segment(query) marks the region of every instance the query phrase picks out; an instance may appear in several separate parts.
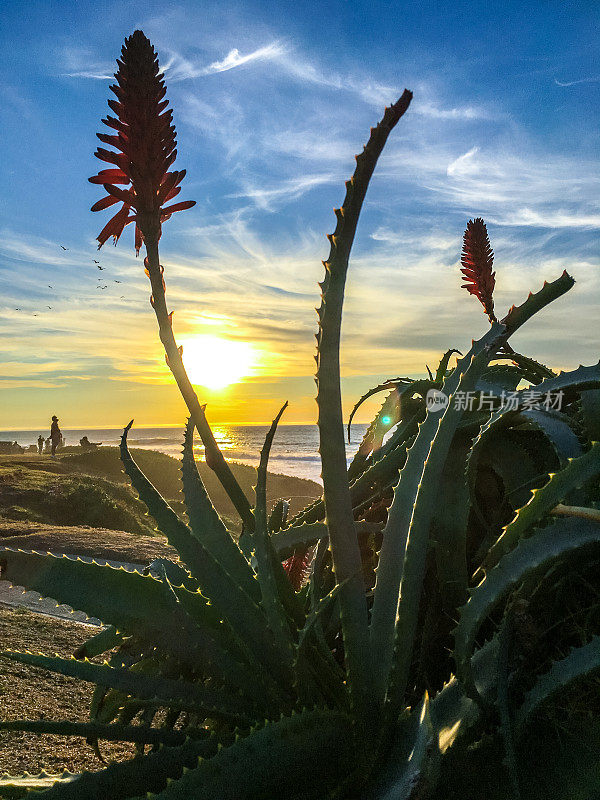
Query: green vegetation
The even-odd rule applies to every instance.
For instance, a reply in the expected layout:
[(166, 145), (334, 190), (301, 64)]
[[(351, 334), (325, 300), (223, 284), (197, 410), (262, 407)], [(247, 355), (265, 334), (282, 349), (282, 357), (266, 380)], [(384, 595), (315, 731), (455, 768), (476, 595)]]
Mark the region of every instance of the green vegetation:
[[(103, 447), (87, 452), (74, 448), (54, 459), (43, 456), (0, 456), (0, 520), (30, 521), (63, 526), (87, 526), (147, 535), (156, 535), (156, 527), (131, 489), (122, 468), (117, 447)], [(135, 449), (135, 456), (154, 484), (176, 509), (182, 509), (180, 467), (173, 457), (151, 450)], [(321, 488), (314, 482), (281, 475), (270, 475), (269, 496), (270, 505), (280, 498), (290, 498), (291, 509), (298, 512), (309, 499), (320, 496)], [(218, 510), (227, 521), (232, 532), (240, 530), (233, 505), (211, 470), (204, 464), (199, 464), (199, 469)], [(256, 475), (254, 468), (234, 463), (231, 468), (244, 491), (251, 495)]]
[(126, 531), (134, 534), (155, 535), (155, 529), (145, 514), (145, 510), (128, 487), (102, 478), (66, 473), (59, 461), (40, 470), (32, 460), (19, 463), (18, 456), (0, 461), (0, 519), (49, 523), (56, 525), (89, 526)]
[[(133, 184), (127, 191), (104, 187), (125, 205), (99, 237), (118, 236), (127, 221), (137, 221), (136, 245), (145, 243), (155, 311), (170, 365), (190, 411), (181, 468), (186, 517), (177, 514), (140, 468), (127, 446), (128, 425), (123, 434), (120, 456), (130, 481), (180, 560), (164, 559), (149, 576), (32, 552), (4, 552), (2, 576), (99, 617), (108, 625), (67, 658), (6, 649), (1, 655), (10, 663), (39, 667), (95, 685), (89, 720), (13, 720), (0, 726), (45, 735), (82, 736), (98, 749), (100, 740), (135, 742), (139, 756), (89, 774), (0, 779), (0, 791), (14, 797), (36, 787), (47, 800), (141, 798), (149, 794), (163, 800), (300, 798), (382, 800), (470, 797), (579, 800), (597, 796), (600, 642), (600, 443), (597, 438), (600, 403), (600, 363), (559, 374), (512, 349), (509, 338), (536, 314), (570, 290), (574, 281), (566, 272), (497, 319), (493, 299), (493, 256), (484, 221), (468, 222), (462, 260), (466, 288), (481, 301), (491, 328), (452, 367), (450, 349), (426, 381), (395, 377), (375, 389), (389, 392), (349, 469), (346, 464), (340, 390), (339, 351), (343, 296), (350, 252), (367, 186), (389, 135), (410, 105), (410, 91), (387, 110), (356, 161), (326, 259), (317, 340), (318, 408), (324, 496), (293, 516), (284, 500), (267, 513), (268, 456), (284, 406), (273, 422), (261, 453), (254, 505), (220, 454), (183, 367), (167, 312), (158, 252), (160, 226), (170, 214), (159, 206), (184, 173), (166, 173), (175, 138), (167, 117), (156, 117), (164, 90), (152, 46), (139, 31), (126, 41), (120, 66), (113, 127), (128, 137), (102, 137), (123, 152), (99, 155), (120, 167), (115, 182)], [(242, 536), (235, 538), (211, 501), (193, 455), (194, 428), (203, 439), (209, 463), (243, 522)], [(158, 181), (149, 199), (151, 182), (138, 180), (144, 169)], [(143, 158), (149, 152), (159, 153), (150, 166)]]

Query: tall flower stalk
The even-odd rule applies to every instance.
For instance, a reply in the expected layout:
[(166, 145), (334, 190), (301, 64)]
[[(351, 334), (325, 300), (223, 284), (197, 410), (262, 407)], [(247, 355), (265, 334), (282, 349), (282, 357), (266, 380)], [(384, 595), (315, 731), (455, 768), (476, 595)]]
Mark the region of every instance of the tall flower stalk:
[(107, 101), (115, 115), (102, 120), (115, 134), (97, 133), (98, 138), (118, 152), (99, 147), (95, 154), (99, 159), (114, 166), (103, 170), (88, 180), (104, 187), (107, 195), (92, 206), (92, 211), (101, 211), (121, 202), (121, 207), (98, 235), (99, 249), (111, 236), (116, 244), (125, 227), (135, 222), (135, 246), (137, 254), (144, 245), (146, 252), (144, 265), (151, 284), (152, 293), (150, 301), (158, 322), (160, 339), (165, 349), (167, 363), (175, 379), (204, 445), (206, 462), (214, 470), (238, 511), (246, 529), (254, 529), (254, 519), (250, 504), (219, 449), (206, 418), (204, 410), (187, 375), (182, 358), (182, 348), (177, 345), (172, 328), (172, 313), (167, 310), (163, 269), (160, 263), (158, 246), (163, 224), (175, 212), (191, 208), (196, 201), (185, 201), (166, 205), (179, 194), (185, 171), (168, 171), (176, 159), (176, 133), (168, 103), (165, 84), (159, 70), (158, 58), (152, 45), (142, 31), (136, 30), (124, 43), (115, 76), (117, 84), (110, 87), (117, 99)]
[(486, 226), (482, 217), (468, 221), (467, 227), (464, 233), (461, 260), (461, 271), (465, 282), (462, 286), (478, 298), (491, 322), (495, 321), (493, 293), (495, 286), (495, 274), (493, 270), (493, 264), (494, 254), (492, 250)]

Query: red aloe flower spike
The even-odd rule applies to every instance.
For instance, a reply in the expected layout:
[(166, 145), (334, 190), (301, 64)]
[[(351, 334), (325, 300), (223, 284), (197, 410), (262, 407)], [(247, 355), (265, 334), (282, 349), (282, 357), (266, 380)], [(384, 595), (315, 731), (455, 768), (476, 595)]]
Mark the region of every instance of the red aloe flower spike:
[(466, 283), (461, 286), (479, 299), (490, 321), (495, 321), (493, 294), (495, 283), (495, 274), (492, 270), (494, 254), (491, 248), (486, 226), (482, 218), (477, 218), (468, 222), (463, 239), (463, 248), (461, 257), (462, 271)]
[(292, 556), (282, 562), (282, 565), (295, 591), (299, 591), (304, 585), (308, 577), (315, 549), (314, 545), (304, 549), (300, 549), (294, 552)]
[[(146, 237), (158, 242), (161, 234), (161, 224), (177, 211), (192, 207), (196, 201), (185, 201), (163, 208), (164, 204), (180, 193), (179, 184), (185, 175), (185, 170), (168, 172), (176, 157), (176, 132), (172, 122), (172, 111), (167, 109), (168, 101), (163, 99), (166, 92), (164, 80), (159, 73), (158, 59), (153, 47), (144, 34), (138, 30), (125, 40), (115, 77), (118, 84), (110, 87), (118, 100), (109, 100), (108, 104), (118, 117), (107, 116), (102, 122), (118, 133), (114, 134), (97, 133), (99, 140), (119, 152), (98, 148), (95, 155), (100, 159), (118, 168), (102, 170), (88, 180), (93, 183), (102, 184), (108, 195), (93, 205), (91, 211), (100, 211), (120, 201), (124, 204), (104, 228), (97, 238), (100, 248), (112, 235), (115, 245), (126, 224), (136, 222), (135, 247), (138, 253)], [(118, 185), (131, 185), (129, 189), (119, 189)], [(130, 208), (136, 212), (129, 216)]]
[(99, 211), (121, 202), (121, 207), (97, 237), (100, 247), (112, 236), (116, 243), (126, 225), (135, 222), (135, 247), (137, 254), (144, 245), (146, 252), (144, 263), (152, 291), (150, 300), (158, 323), (160, 339), (165, 349), (165, 356), (204, 445), (206, 462), (215, 472), (238, 512), (246, 529), (252, 532), (255, 521), (250, 503), (222, 454), (207, 421), (204, 408), (200, 403), (183, 365), (181, 349), (177, 345), (166, 301), (163, 269), (160, 264), (158, 243), (161, 235), (161, 226), (173, 213), (194, 206), (194, 200), (166, 205), (178, 195), (185, 170), (168, 172), (176, 157), (176, 134), (165, 93), (164, 80), (159, 73), (158, 60), (152, 45), (141, 31), (135, 31), (124, 43), (116, 75), (117, 85), (110, 87), (118, 99), (107, 101), (115, 116), (108, 116), (102, 122), (111, 129), (111, 134), (99, 134), (99, 139), (117, 152), (99, 147), (95, 156), (113, 166), (88, 179), (93, 183), (103, 185), (108, 195), (94, 204), (91, 211)]

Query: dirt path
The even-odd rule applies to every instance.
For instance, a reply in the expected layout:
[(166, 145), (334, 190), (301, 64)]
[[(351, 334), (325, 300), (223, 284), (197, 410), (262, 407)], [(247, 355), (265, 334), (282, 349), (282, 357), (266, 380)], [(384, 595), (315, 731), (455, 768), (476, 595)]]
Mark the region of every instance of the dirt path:
[[(3, 579), (0, 583), (0, 604), (16, 608), (24, 608), (30, 611), (43, 614), (54, 618), (87, 624), (93, 626), (102, 626), (102, 621), (94, 617), (89, 617), (83, 611), (75, 610), (64, 604), (58, 604), (55, 600), (45, 597), (34, 591), (25, 591), (23, 587), (14, 586)], [(79, 556), (80, 560), (90, 563), (94, 561), (101, 565), (107, 565), (118, 568), (122, 567), (127, 571), (142, 570), (146, 564), (135, 564), (98, 558), (94, 559), (86, 556)], [(0, 547), (0, 557), (2, 552), (13, 548)], [(62, 555), (59, 553), (51, 553), (55, 555)]]
[[(145, 566), (156, 558), (177, 558), (176, 551), (168, 545), (163, 537), (145, 537), (128, 533), (96, 528), (53, 526), (27, 522), (0, 522), (0, 553), (7, 548), (51, 553), (58, 555), (64, 553), (79, 557), (88, 562), (95, 561), (117, 567), (122, 566), (129, 571)], [(37, 592), (24, 591), (22, 587), (13, 587), (9, 582), (0, 580), (0, 604), (15, 608), (23, 608), (55, 618), (95, 625), (101, 625), (100, 619), (90, 618), (83, 612), (64, 605), (58, 605), (55, 600), (41, 597)]]

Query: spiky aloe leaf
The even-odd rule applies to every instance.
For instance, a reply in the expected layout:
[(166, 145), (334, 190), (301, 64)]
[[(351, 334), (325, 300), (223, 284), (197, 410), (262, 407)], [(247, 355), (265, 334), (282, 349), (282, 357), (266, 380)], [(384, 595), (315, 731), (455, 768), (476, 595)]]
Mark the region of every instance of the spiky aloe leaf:
[(466, 456), (471, 444), (469, 438), (456, 436), (439, 479), (437, 496), (431, 524), (431, 536), (436, 558), (436, 571), (441, 595), (446, 608), (453, 608), (465, 602), (468, 583), (467, 558), (467, 526), (470, 509), (469, 496), (465, 473)]
[(146, 675), (109, 666), (107, 662), (98, 664), (86, 660), (66, 659), (25, 652), (3, 651), (0, 656), (16, 662), (39, 667), (64, 675), (116, 689), (140, 699), (152, 701), (159, 705), (179, 707), (198, 712), (204, 716), (218, 718), (239, 723), (248, 723), (252, 706), (250, 698), (241, 694), (206, 688), (203, 684)]
[(271, 533), (276, 533), (281, 530), (286, 526), (289, 512), (290, 504), (289, 500), (279, 499), (273, 508), (268, 521), (268, 528)]
[[(514, 513), (529, 501), (531, 494), (531, 489), (542, 484), (545, 476), (539, 470), (550, 468), (544, 461), (540, 467), (540, 456), (539, 447), (530, 446), (535, 443), (523, 436), (523, 432), (508, 428), (488, 439), (486, 447), (480, 458), (479, 467), (482, 471), (483, 477), (490, 469), (500, 479), (502, 487), (501, 494), (496, 493), (494, 505), (489, 502), (486, 493), (481, 497), (479, 491), (470, 493), (470, 507), (482, 530), (483, 535), (477, 549), (471, 560), (473, 565), (479, 566), (498, 537), (498, 513), (501, 513), (499, 503), (507, 503)], [(479, 490), (479, 480), (476, 486)]]
[(207, 740), (189, 740), (180, 746), (174, 747), (163, 746), (145, 755), (125, 762), (113, 762), (106, 768), (97, 772), (84, 772), (76, 776), (69, 775), (66, 780), (51, 781), (39, 796), (45, 800), (121, 800), (144, 797), (150, 792), (159, 792), (166, 786), (168, 781), (179, 778), (185, 769), (190, 769), (197, 765), (199, 759), (212, 757), (217, 752), (218, 742), (217, 737), (211, 737)]
[(574, 489), (579, 487), (591, 478), (600, 473), (600, 443), (596, 442), (587, 453), (575, 459), (569, 459), (567, 466), (558, 472), (550, 474), (550, 480), (541, 488), (532, 490), (532, 496), (528, 503), (518, 511), (514, 519), (504, 530), (502, 534), (490, 550), (484, 562), (487, 568), (497, 563), (502, 556), (515, 546), (518, 541), (532, 531), (533, 526), (541, 520)]
[(121, 456), (125, 469), (141, 498), (165, 535), (178, 552), (200, 585), (203, 592), (223, 615), (236, 635), (239, 643), (244, 645), (259, 665), (264, 665), (268, 674), (285, 686), (288, 682), (288, 677), (278, 655), (263, 612), (243, 588), (221, 565), (178, 517), (156, 489), (141, 471), (129, 453), (127, 446), (128, 425), (122, 437)]
[[(424, 398), (427, 392), (433, 385), (431, 380), (420, 380), (405, 384), (401, 384), (388, 395), (378, 412), (368, 427), (361, 443), (348, 469), (348, 478), (350, 482), (353, 505), (356, 508), (354, 483), (367, 467), (401, 444), (413, 427), (410, 423), (420, 400), (424, 406)], [(383, 446), (383, 440), (387, 432), (395, 426), (397, 426), (395, 431)], [(348, 426), (348, 435), (350, 435), (350, 420)], [(419, 400), (414, 400), (416, 394)]]
[[(360, 399), (355, 404), (350, 414), (347, 425), (347, 429), (348, 441), (350, 441), (350, 432), (353, 419), (359, 409), (366, 400), (378, 393), (389, 390), (400, 390), (415, 383), (412, 378), (404, 377), (398, 377), (385, 380), (380, 384), (372, 388), (362, 395)], [(376, 420), (380, 415), (378, 414)]]
[(76, 649), (73, 654), (75, 658), (92, 658), (116, 647), (124, 642), (124, 637), (114, 626), (110, 625), (93, 636)]
[[(493, 413), (487, 421), (482, 425), (479, 433), (475, 439), (469, 458), (467, 473), (470, 489), (473, 494), (479, 457), (487, 438), (492, 432), (500, 429), (511, 423), (520, 409), (522, 409), (527, 397), (526, 392), (530, 390), (522, 390), (516, 393), (517, 397), (515, 405), (506, 404)], [(600, 386), (600, 363), (588, 367), (580, 366), (575, 370), (568, 372), (562, 372), (558, 375), (543, 382), (536, 386), (535, 392), (542, 395), (565, 393), (574, 394)], [(535, 294), (532, 298), (538, 298)], [(522, 314), (518, 314), (520, 319)]]
[(278, 422), (288, 405), (286, 401), (274, 420), (266, 436), (257, 473), (255, 520), (255, 529), (253, 535), (258, 580), (261, 593), (261, 604), (264, 610), (283, 662), (291, 670), (295, 656), (288, 619), (280, 598), (271, 550), (272, 545), (269, 536), (267, 514), (266, 488), (268, 459)]
[(582, 455), (582, 446), (575, 429), (575, 423), (568, 415), (550, 411), (544, 411), (536, 409), (527, 409), (520, 412), (520, 417), (526, 420), (533, 427), (542, 432), (551, 444), (562, 466), (566, 464), (567, 460)]
[(48, 734), (56, 736), (83, 737), (111, 741), (130, 742), (139, 744), (177, 746), (183, 745), (188, 738), (207, 740), (210, 736), (206, 729), (171, 730), (163, 728), (154, 728), (144, 725), (103, 724), (96, 722), (72, 722), (41, 719), (39, 720), (12, 720), (8, 721), (0, 720), (0, 730), (9, 731), (20, 731), (40, 735)]
[(512, 306), (507, 314), (501, 321), (506, 327), (510, 337), (513, 333), (539, 311), (546, 306), (570, 290), (574, 286), (575, 281), (565, 270), (559, 278), (549, 283), (545, 281), (541, 289), (535, 293), (530, 293), (527, 299), (519, 306)]
[[(416, 433), (420, 414), (414, 413), (409, 416), (406, 421), (401, 422), (391, 437), (364, 467), (358, 476), (351, 482), (350, 489), (351, 501), (354, 509), (373, 495), (373, 486), (384, 488), (391, 486), (397, 481), (399, 469), (403, 466), (406, 459), (406, 444)], [(306, 523), (310, 524), (325, 519), (325, 505), (323, 499), (318, 499), (294, 516), (290, 522), (290, 527)]]
[(337, 580), (345, 585), (339, 598), (349, 688), (354, 703), (356, 716), (367, 724), (374, 719), (375, 712), (372, 685), (371, 654), (368, 645), (368, 619), (360, 552), (354, 533), (352, 504), (348, 484), (340, 383), (340, 343), (343, 300), (349, 257), (365, 195), (376, 164), (390, 133), (409, 106), (413, 95), (406, 90), (397, 103), (387, 108), (380, 123), (373, 129), (363, 152), (356, 157), (356, 168), (351, 180), (346, 183), (346, 196), (340, 209), (336, 209), (337, 224), (334, 233), (329, 236), (330, 253), (325, 263), (325, 277), (322, 283), (322, 302), (318, 310), (319, 330), (317, 337), (317, 386), (318, 420), (325, 503), (333, 562)]
[(487, 334), (476, 342), (443, 384), (442, 391), (450, 400), (443, 415), (430, 412), (420, 427), (418, 436), (410, 449), (388, 513), (377, 570), (371, 621), (371, 648), (378, 656), (374, 665), (376, 696), (382, 700), (385, 695), (392, 666), (392, 656), (396, 631), (399, 650), (394, 683), (394, 704), (400, 708), (410, 662), (429, 536), (429, 528), (434, 509), (438, 482), (452, 440), (463, 413), (453, 400), (455, 391), (471, 391), (488, 362), (491, 349), (495, 348), (504, 331), (504, 327), (496, 322)]
[(161, 575), (164, 573), (172, 585), (179, 586), (183, 586), (191, 592), (195, 592), (199, 590), (198, 582), (195, 580), (181, 562), (176, 562), (170, 559), (162, 558), (158, 558), (149, 563), (143, 570), (143, 574)]
[(564, 658), (553, 663), (549, 671), (540, 676), (531, 690), (526, 694), (525, 699), (518, 711), (515, 718), (515, 727), (517, 731), (522, 733), (529, 718), (549, 699), (570, 687), (575, 681), (595, 675), (600, 671), (600, 636), (595, 636), (585, 645), (575, 648)]
[(354, 765), (351, 722), (347, 716), (337, 711), (309, 710), (254, 729), (250, 735), (236, 740), (231, 746), (223, 748), (212, 758), (200, 761), (194, 769), (186, 770), (178, 781), (169, 782), (165, 790), (158, 794), (156, 800), (216, 800), (262, 800), (269, 798), (294, 796), (314, 800), (327, 797), (348, 774)]
[(478, 632), (492, 610), (526, 579), (583, 552), (588, 548), (593, 549), (600, 545), (600, 526), (584, 520), (565, 519), (557, 521), (529, 538), (521, 539), (515, 548), (502, 558), (497, 565), (486, 574), (484, 580), (472, 590), (468, 602), (460, 610), (459, 621), (455, 631), (454, 657), (457, 665), (457, 675), (463, 682), (469, 696), (479, 700), (479, 695), (474, 685), (470, 660)]
[(447, 376), (448, 367), (450, 360), (451, 356), (455, 353), (462, 356), (461, 350), (453, 349), (448, 349), (444, 354), (441, 359), (435, 374), (434, 379), (435, 383), (441, 384)]
[(580, 398), (581, 402), (581, 409), (585, 431), (588, 441), (600, 441), (600, 389), (583, 391)]
[(376, 788), (373, 793), (377, 800), (408, 800), (422, 796), (429, 796), (436, 784), (440, 755), (436, 733), (432, 719), (429, 697), (426, 693), (422, 703), (406, 720), (400, 720), (394, 733), (391, 751), (386, 764), (377, 777)]
[(116, 627), (121, 632), (141, 637), (162, 646), (182, 661), (195, 667), (205, 665), (225, 680), (233, 681), (234, 685), (243, 686), (248, 682), (247, 672), (228, 654), (232, 644), (230, 631), (220, 622), (219, 616), (200, 593), (193, 593), (179, 587), (175, 590), (180, 609), (160, 580), (138, 573), (82, 561), (77, 558), (4, 549), (0, 553), (0, 561), (3, 565), (2, 578), (67, 604)]
[[(328, 529), (324, 523), (311, 523), (290, 527), (271, 536), (273, 547), (281, 558), (286, 558), (297, 548), (315, 545), (319, 540), (328, 538)], [(382, 526), (376, 523), (356, 522), (355, 527), (358, 537), (380, 532)]]
[(20, 776), (12, 776), (7, 773), (0, 774), (0, 796), (5, 800), (20, 800), (25, 797), (45, 791), (55, 784), (59, 783), (64, 786), (69, 783), (77, 779), (77, 775), (66, 770), (62, 773), (50, 774), (42, 770), (38, 775), (33, 775), (26, 772)]
[(501, 355), (499, 353), (498, 358), (506, 358), (511, 360), (516, 366), (520, 373), (522, 378), (535, 385), (539, 384), (543, 380), (554, 377), (555, 373), (552, 369), (530, 357), (526, 356), (515, 351), (512, 348)]
[(222, 567), (227, 572), (238, 582), (255, 602), (260, 601), (260, 589), (252, 570), (238, 546), (234, 541), (211, 502), (198, 471), (193, 452), (194, 424), (191, 417), (186, 424), (181, 471), (183, 490), (190, 527), (193, 536), (200, 541)]
[[(124, 569), (82, 561), (76, 557), (63, 556), (2, 548), (0, 555), (3, 579), (83, 611), (114, 626), (123, 633), (139, 635), (151, 640), (160, 637), (171, 651), (183, 657), (187, 648), (193, 647), (192, 642), (182, 643), (181, 632), (172, 631), (172, 611), (160, 581), (135, 571), (129, 572)], [(189, 608), (193, 607), (196, 621), (213, 629), (218, 620), (207, 605), (205, 598), (182, 589), (181, 596), (188, 595)], [(191, 629), (185, 633), (191, 635)]]
[[(348, 469), (348, 479), (350, 484), (364, 471), (366, 463), (371, 455), (380, 449), (384, 436), (389, 430), (400, 421), (400, 410), (398, 392), (393, 389), (385, 399), (381, 407), (369, 425), (356, 452)], [(350, 443), (350, 422), (348, 428), (348, 440)]]

